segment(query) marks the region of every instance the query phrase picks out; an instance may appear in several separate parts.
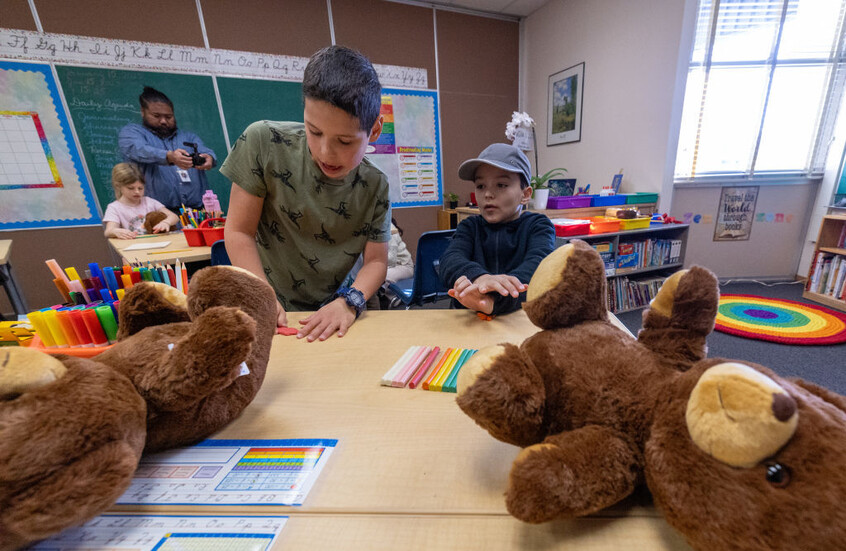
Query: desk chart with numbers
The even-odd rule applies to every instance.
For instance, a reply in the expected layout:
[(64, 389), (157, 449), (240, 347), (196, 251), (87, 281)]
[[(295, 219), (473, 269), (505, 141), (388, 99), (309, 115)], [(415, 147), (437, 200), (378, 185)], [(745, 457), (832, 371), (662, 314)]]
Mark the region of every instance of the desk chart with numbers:
[(31, 547), (32, 551), (167, 551), (171, 550), (188, 551), (265, 551), (272, 548), (287, 520), (286, 516), (241, 516), (135, 515), (105, 514), (91, 520), (80, 526), (66, 530)]
[(128, 489), (118, 501), (116, 505), (189, 505), (200, 506), (301, 505), (336, 445), (337, 440), (315, 439), (293, 439), (289, 440), (207, 440), (191, 447), (178, 449), (143, 457)]
[(0, 111), (0, 190), (7, 189), (62, 187), (62, 182), (39, 116), (36, 112)]

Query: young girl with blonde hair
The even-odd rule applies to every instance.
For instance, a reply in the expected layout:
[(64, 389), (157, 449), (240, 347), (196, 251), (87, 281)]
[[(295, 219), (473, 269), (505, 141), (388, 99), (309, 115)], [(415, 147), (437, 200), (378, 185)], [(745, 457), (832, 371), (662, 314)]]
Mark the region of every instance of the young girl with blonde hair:
[(118, 163), (112, 169), (112, 184), (116, 200), (108, 205), (103, 218), (105, 225), (105, 233), (106, 238), (114, 237), (122, 239), (131, 239), (148, 232), (145, 228), (145, 220), (148, 213), (155, 212), (161, 213), (162, 220), (154, 224), (152, 228), (152, 233), (161, 233), (169, 231), (171, 227), (176, 225), (178, 221), (177, 216), (158, 201), (144, 195), (145, 186), (143, 176), (139, 169), (135, 165), (128, 163)]

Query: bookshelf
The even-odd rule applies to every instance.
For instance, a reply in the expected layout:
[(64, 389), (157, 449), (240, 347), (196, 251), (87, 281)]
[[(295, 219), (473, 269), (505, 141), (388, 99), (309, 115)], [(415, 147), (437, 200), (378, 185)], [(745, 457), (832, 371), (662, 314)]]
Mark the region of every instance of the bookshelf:
[(810, 266), (803, 298), (846, 312), (846, 214), (828, 214), (823, 217)]
[(615, 313), (620, 313), (644, 308), (655, 295), (663, 280), (683, 266), (688, 236), (689, 224), (664, 224), (641, 229), (576, 236), (556, 237), (556, 247), (561, 246), (573, 239), (580, 239), (596, 247), (605, 262), (608, 287), (609, 310)]

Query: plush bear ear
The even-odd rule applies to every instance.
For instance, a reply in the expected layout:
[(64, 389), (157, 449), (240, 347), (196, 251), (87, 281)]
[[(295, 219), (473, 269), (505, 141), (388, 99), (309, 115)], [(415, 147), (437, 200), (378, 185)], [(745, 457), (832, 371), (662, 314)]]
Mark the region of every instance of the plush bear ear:
[(688, 400), (686, 415), (686, 423), (693, 442), (704, 452), (722, 462), (735, 467), (749, 467), (774, 454), (791, 439), (798, 423), (797, 405), (794, 399), (772, 379), (746, 365), (733, 362), (727, 362), (712, 366), (701, 375)]
[(536, 325), (544, 329), (552, 329), (572, 326), (585, 321), (607, 319), (606, 281), (603, 261), (596, 250), (582, 240), (575, 240), (554, 250), (539, 265), (530, 281), (527, 293), (527, 301), (523, 306), (530, 320)]

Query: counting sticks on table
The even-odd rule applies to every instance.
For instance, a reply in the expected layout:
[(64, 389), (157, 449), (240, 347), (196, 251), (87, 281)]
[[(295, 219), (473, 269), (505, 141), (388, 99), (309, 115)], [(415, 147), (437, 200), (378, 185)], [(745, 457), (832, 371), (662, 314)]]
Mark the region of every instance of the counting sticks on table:
[(456, 392), (456, 385), (458, 373), (464, 364), (476, 351), (472, 349), (447, 348), (436, 362), (441, 351), (439, 347), (413, 346), (408, 349), (386, 373), (381, 380), (381, 385), (400, 388), (407, 386), (412, 389), (419, 386), (426, 390), (449, 392)]

